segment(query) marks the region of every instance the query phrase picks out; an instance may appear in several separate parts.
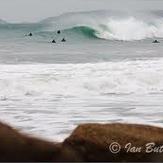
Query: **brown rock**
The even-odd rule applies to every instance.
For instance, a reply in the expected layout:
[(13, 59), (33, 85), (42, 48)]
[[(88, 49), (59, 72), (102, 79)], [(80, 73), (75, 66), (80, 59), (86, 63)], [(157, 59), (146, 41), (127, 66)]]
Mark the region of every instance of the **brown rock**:
[(52, 161), (55, 156), (57, 155), (60, 148), (60, 145), (46, 141), (44, 141), (40, 139), (34, 138), (21, 134), (16, 130), (5, 124), (1, 123), (0, 124), (0, 162), (5, 161), (10, 162), (20, 161), (25, 162), (23, 161), (29, 162), (34, 161), (32, 162), (43, 161)]
[[(54, 143), (28, 136), (21, 133), (7, 125), (0, 122), (0, 161), (4, 161), (11, 162), (15, 161), (28, 162), (42, 162), (69, 161), (73, 162), (86, 161), (106, 161), (110, 162), (117, 161), (121, 162), (124, 161), (159, 161), (163, 161), (163, 149), (161, 152), (161, 147), (163, 144), (163, 129), (161, 128), (143, 125), (119, 124), (89, 124), (81, 125), (74, 130), (70, 137), (69, 137), (62, 143)], [(113, 142), (117, 142), (121, 147), (119, 152), (113, 154), (110, 150), (110, 146)], [(155, 147), (157, 147), (157, 151), (155, 148), (155, 152), (147, 153), (146, 148), (146, 144), (155, 142)], [(132, 143), (132, 148), (128, 151), (129, 148), (125, 147), (127, 143)], [(112, 148), (115, 150), (117, 148)]]
[[(65, 140), (63, 144), (66, 146), (70, 146), (78, 152), (82, 157), (84, 161), (104, 161), (111, 162), (116, 161), (120, 162), (125, 161), (163, 161), (163, 150), (159, 153), (158, 151), (154, 152), (150, 152), (149, 147), (149, 143), (155, 143), (155, 147), (163, 147), (163, 129), (161, 128), (143, 125), (127, 124), (84, 124), (77, 127), (70, 137)], [(121, 147), (120, 152), (113, 154), (110, 150), (109, 146), (116, 141)], [(129, 143), (132, 143), (132, 148), (129, 148)]]

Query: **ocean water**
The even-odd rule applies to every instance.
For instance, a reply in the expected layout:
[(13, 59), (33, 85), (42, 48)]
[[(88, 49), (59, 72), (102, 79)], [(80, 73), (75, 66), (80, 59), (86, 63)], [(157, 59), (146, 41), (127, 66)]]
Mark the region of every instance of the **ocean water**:
[[(11, 23), (0, 20), (0, 109), (0, 120), (4, 121), (12, 125), (25, 132), (54, 140), (62, 140), (71, 133), (74, 128), (79, 124), (86, 123), (103, 123), (120, 122), (150, 124), (158, 126), (163, 126), (163, 44), (163, 12), (159, 11), (141, 12), (132, 15), (124, 12), (115, 12), (108, 10), (67, 13), (59, 16), (48, 18), (39, 22), (33, 23)], [(24, 36), (30, 32), (34, 33), (32, 37)], [(156, 39), (160, 40), (159, 44), (151, 43)], [(61, 42), (62, 38), (66, 38), (66, 42)], [(50, 43), (54, 39), (56, 40), (56, 44)], [(57, 30), (61, 30), (61, 34), (57, 34)]]

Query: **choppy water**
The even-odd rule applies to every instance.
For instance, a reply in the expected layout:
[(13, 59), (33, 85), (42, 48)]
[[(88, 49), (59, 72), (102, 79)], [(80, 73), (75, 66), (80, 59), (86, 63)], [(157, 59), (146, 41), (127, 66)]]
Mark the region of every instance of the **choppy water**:
[[(123, 122), (153, 124), (163, 126), (162, 115), (163, 117), (163, 57), (163, 38), (163, 18), (161, 12), (140, 13), (136, 15), (129, 15), (116, 13), (108, 11), (92, 11), (94, 12), (75, 13), (65, 14), (58, 17), (47, 19), (37, 23), (15, 24), (8, 23), (4, 21), (0, 23), (0, 106), (0, 119), (9, 123), (19, 128), (23, 131), (49, 138), (61, 140), (70, 133), (79, 123), (96, 122), (108, 123), (111, 122)], [(153, 39), (159, 39), (160, 44), (152, 44)], [(32, 37), (24, 36), (30, 32), (34, 33)], [(56, 44), (51, 43), (52, 39), (56, 39)], [(57, 29), (61, 29), (61, 34), (57, 34)], [(61, 42), (62, 37), (66, 39), (66, 42)]]

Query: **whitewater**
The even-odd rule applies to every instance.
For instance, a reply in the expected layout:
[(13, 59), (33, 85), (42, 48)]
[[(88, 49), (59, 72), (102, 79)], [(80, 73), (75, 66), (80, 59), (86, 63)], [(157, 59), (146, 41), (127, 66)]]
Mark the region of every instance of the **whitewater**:
[[(79, 124), (88, 122), (92, 123), (96, 122), (100, 123), (121, 122), (150, 124), (158, 126), (163, 126), (162, 116), (163, 114), (163, 57), (163, 13), (152, 11), (148, 13), (141, 12), (131, 15), (123, 13), (104, 10), (96, 11), (67, 13), (59, 16), (48, 18), (38, 22), (32, 23), (12, 23), (1, 20), (0, 23), (0, 113), (0, 119), (16, 127), (25, 132), (55, 140), (62, 140)], [(156, 39), (160, 40), (159, 44), (151, 43)], [(30, 32), (34, 33), (32, 37), (25, 36)], [(56, 44), (50, 43), (54, 39), (56, 40)], [(57, 30), (61, 30), (61, 34), (57, 34)], [(65, 37), (66, 42), (60, 42)]]

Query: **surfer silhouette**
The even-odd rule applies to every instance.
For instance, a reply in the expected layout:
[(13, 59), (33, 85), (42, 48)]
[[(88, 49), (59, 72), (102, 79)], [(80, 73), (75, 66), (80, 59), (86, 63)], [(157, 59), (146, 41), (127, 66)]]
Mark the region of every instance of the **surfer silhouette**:
[(155, 40), (151, 43), (161, 43), (157, 40)]
[(34, 35), (30, 32), (30, 33), (27, 35), (31, 37), (32, 36)]
[(25, 36), (29, 36), (30, 37), (34, 35), (30, 32), (30, 33), (25, 35)]
[(66, 39), (64, 38), (60, 41), (62, 42), (66, 42)]
[(57, 34), (60, 34), (62, 32), (59, 30), (58, 29)]
[(52, 43), (56, 43), (56, 42), (53, 38)]

